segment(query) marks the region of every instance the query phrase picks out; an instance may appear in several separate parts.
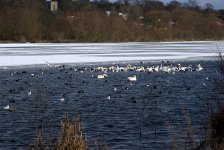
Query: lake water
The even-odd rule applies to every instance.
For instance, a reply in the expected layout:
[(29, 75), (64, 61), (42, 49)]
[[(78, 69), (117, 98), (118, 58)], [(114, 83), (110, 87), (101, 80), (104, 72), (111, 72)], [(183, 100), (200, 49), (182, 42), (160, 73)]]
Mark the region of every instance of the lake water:
[[(206, 109), (207, 103), (212, 101), (217, 94), (217, 90), (215, 88), (214, 79), (219, 78), (218, 67), (218, 61), (212, 60), (201, 61), (202, 57), (196, 61), (174, 61), (173, 65), (180, 63), (184, 66), (201, 64), (204, 69), (199, 72), (177, 72), (174, 74), (162, 72), (155, 72), (151, 73), (143, 72), (107, 72), (108, 78), (104, 79), (97, 79), (98, 72), (93, 73), (88, 70), (93, 67), (101, 66), (101, 63), (93, 65), (81, 65), (89, 68), (83, 72), (73, 70), (77, 67), (73, 65), (66, 65), (65, 70), (61, 71), (56, 67), (51, 68), (41, 75), (40, 66), (28, 67), (23, 68), (13, 67), (6, 69), (0, 69), (0, 83), (1, 87), (0, 92), (0, 116), (1, 120), (0, 127), (0, 148), (5, 150), (22, 148), (27, 149), (28, 145), (34, 142), (36, 127), (36, 106), (42, 97), (43, 102), (44, 110), (43, 114), (46, 137), (48, 136), (47, 127), (48, 121), (52, 121), (55, 136), (60, 130), (60, 121), (67, 112), (70, 118), (78, 113), (83, 121), (84, 129), (84, 133), (91, 139), (90, 146), (95, 138), (100, 138), (112, 149), (125, 149), (129, 150), (144, 149), (162, 149), (171, 147), (174, 141), (181, 143), (183, 139), (186, 139), (187, 134), (185, 117), (187, 113), (191, 119), (192, 125), (192, 130), (196, 143), (204, 131), (202, 128), (205, 122)], [(144, 66), (160, 65), (160, 62), (152, 62), (148, 61), (143, 64), (137, 63), (131, 65)], [(8, 104), (16, 107), (16, 111), (10, 112), (2, 109)], [(137, 75), (137, 81), (130, 84), (127, 77)], [(65, 102), (59, 101), (64, 94)], [(109, 62), (103, 66), (113, 66)], [(128, 64), (118, 64), (125, 67)], [(32, 92), (31, 97), (26, 93)], [(32, 73), (36, 73), (34, 77), (31, 76)], [(41, 93), (44, 96), (38, 98)], [(113, 91), (116, 86), (117, 91)], [(70, 79), (71, 75), (75, 76)], [(110, 99), (106, 98), (110, 95)]]

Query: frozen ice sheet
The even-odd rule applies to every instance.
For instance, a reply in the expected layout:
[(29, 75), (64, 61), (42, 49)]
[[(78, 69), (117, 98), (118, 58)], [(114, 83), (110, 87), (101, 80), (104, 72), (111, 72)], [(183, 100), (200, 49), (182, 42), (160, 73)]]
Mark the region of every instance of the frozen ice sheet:
[(66, 63), (88, 63), (109, 62), (128, 61), (155, 60), (170, 59), (168, 60), (182, 59), (186, 59), (198, 57), (214, 56), (218, 56), (218, 50), (224, 50), (224, 41), (197, 41), (193, 42), (145, 42), (111, 43), (14, 43), (0, 44), (0, 66), (18, 66), (25, 65), (46, 64), (46, 61), (53, 64)]

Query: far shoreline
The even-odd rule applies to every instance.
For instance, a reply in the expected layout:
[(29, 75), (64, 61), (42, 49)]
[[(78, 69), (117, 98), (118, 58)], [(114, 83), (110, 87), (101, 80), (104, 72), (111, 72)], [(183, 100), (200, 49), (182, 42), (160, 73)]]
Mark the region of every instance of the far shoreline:
[(203, 40), (169, 40), (155, 41), (157, 40), (153, 41), (154, 40), (150, 41), (118, 41), (120, 42), (114, 41), (95, 42), (89, 41), (33, 41), (29, 42), (29, 41), (24, 42), (14, 41), (0, 41), (0, 44), (51, 44), (49, 43), (54, 44), (76, 44), (85, 43), (83, 44), (88, 43), (97, 44), (101, 43), (105, 44), (114, 43), (172, 43), (187, 42), (185, 43), (190, 42), (224, 42), (224, 39), (218, 39), (220, 40), (212, 39), (205, 39)]

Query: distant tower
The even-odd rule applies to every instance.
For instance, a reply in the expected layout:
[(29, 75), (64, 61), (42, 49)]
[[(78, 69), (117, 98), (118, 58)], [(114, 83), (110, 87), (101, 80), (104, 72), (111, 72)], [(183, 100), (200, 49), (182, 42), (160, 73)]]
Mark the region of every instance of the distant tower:
[(50, 6), (50, 10), (53, 12), (57, 11), (58, 9), (58, 0), (51, 0)]

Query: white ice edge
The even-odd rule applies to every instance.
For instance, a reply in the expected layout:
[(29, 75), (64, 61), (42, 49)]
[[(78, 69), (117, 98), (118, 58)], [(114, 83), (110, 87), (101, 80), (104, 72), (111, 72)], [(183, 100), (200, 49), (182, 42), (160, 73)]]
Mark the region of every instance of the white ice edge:
[(153, 60), (159, 60), (166, 59), (164, 60), (186, 59), (194, 57), (218, 56), (218, 50), (224, 50), (224, 41), (195, 41), (193, 42), (142, 42), (124, 43), (34, 43), (14, 43), (0, 44), (0, 66), (14, 66), (31, 65), (46, 64), (46, 61), (52, 64), (69, 63), (87, 63), (110, 62), (130, 61)]

